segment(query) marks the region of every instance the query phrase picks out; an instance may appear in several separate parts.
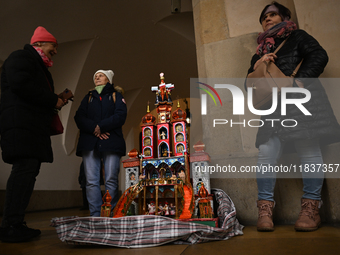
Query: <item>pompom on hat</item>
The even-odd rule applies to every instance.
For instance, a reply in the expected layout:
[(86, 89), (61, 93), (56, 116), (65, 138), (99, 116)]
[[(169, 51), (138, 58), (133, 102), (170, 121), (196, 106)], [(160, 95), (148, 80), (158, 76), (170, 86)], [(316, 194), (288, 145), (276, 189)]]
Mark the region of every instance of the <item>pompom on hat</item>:
[(33, 44), (37, 42), (53, 42), (57, 44), (57, 42), (56, 38), (43, 27), (41, 26), (40, 26), (36, 28), (32, 37), (30, 43)]
[(105, 75), (108, 79), (111, 84), (112, 84), (112, 80), (114, 75), (114, 72), (111, 70), (98, 70), (98, 72), (97, 70), (93, 76), (93, 80), (95, 81), (95, 76), (97, 73), (101, 73), (105, 74)]

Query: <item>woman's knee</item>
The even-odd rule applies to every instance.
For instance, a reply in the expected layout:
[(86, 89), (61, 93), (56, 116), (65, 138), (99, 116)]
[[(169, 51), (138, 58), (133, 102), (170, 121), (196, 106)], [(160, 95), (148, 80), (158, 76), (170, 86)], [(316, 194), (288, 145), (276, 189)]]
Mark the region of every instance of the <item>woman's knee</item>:
[(279, 157), (280, 157), (281, 151), (281, 144), (280, 140), (276, 137), (271, 137), (266, 143), (262, 144), (259, 146), (258, 163), (265, 164), (276, 164)]

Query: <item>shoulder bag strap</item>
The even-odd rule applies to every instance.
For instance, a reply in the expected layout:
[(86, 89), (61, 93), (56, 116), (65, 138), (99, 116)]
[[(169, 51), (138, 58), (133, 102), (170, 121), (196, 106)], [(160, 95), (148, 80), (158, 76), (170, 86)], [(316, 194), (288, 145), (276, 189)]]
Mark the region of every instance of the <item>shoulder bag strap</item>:
[(290, 37), (288, 36), (276, 49), (273, 53), (276, 54), (278, 52), (288, 39)]
[[(300, 63), (297, 65), (295, 69), (291, 75), (291, 77), (295, 77), (295, 76), (297, 73), (303, 61), (303, 58)], [(276, 49), (273, 53), (276, 54), (278, 52), (288, 39), (290, 37), (288, 36)]]
[(298, 71), (303, 61), (303, 58), (301, 61), (297, 66), (291, 75), (291, 77), (293, 77), (294, 78)]

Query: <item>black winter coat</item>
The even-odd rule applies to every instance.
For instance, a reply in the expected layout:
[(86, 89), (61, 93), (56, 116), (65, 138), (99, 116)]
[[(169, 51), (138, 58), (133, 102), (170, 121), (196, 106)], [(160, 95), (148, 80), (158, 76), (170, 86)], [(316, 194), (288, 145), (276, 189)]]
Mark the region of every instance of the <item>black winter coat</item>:
[(31, 45), (25, 45), (23, 50), (19, 50), (14, 52), (8, 57), (4, 63), (1, 75), (1, 96), (0, 119), (1, 145), (3, 161), (12, 164), (13, 160), (23, 158), (36, 158), (43, 162), (53, 162), (53, 156), (50, 137), (50, 128), (54, 106), (57, 104), (58, 97), (54, 92), (52, 76), (44, 64), (41, 57)]
[[(83, 151), (90, 151), (94, 150), (98, 152), (112, 152), (124, 157), (126, 153), (126, 146), (122, 131), (122, 127), (125, 122), (127, 114), (127, 109), (125, 101), (122, 95), (114, 89), (113, 84), (107, 83), (100, 95), (96, 90), (90, 91), (83, 99), (78, 109), (74, 118), (77, 125), (80, 131), (80, 135), (78, 143), (76, 155), (81, 157)], [(108, 140), (102, 140), (93, 134), (97, 124), (100, 128), (102, 134), (106, 132), (110, 134)], [(115, 91), (116, 101), (115, 103), (112, 96)]]
[[(328, 57), (326, 52), (312, 36), (302, 30), (294, 30), (288, 39), (281, 49), (276, 53), (277, 57), (274, 62), (286, 76), (290, 76), (303, 58), (302, 64), (297, 73), (295, 78), (303, 83), (305, 88), (311, 92), (311, 99), (303, 105), (312, 115), (306, 116), (294, 105), (287, 105), (287, 116), (281, 116), (280, 98), (279, 100), (277, 110), (272, 114), (268, 116), (262, 116), (261, 120), (270, 119), (295, 119), (299, 124), (295, 127), (283, 127), (279, 121), (276, 121), (273, 128), (271, 121), (264, 121), (265, 124), (258, 130), (256, 141), (256, 148), (268, 141), (271, 136), (275, 134), (279, 137), (281, 141), (286, 142), (297, 140), (319, 138), (321, 144), (327, 144), (340, 141), (340, 127), (336, 119), (325, 91), (319, 79), (310, 79), (319, 77), (323, 71), (328, 61)], [(252, 59), (250, 68), (248, 74), (254, 71), (253, 66), (260, 57), (256, 53)], [(305, 97), (298, 93), (290, 93), (288, 97), (293, 98)], [(275, 40), (275, 47), (279, 46), (284, 39), (276, 39)], [(294, 123), (285, 122), (285, 125), (293, 126)], [(295, 81), (293, 86), (297, 87)]]

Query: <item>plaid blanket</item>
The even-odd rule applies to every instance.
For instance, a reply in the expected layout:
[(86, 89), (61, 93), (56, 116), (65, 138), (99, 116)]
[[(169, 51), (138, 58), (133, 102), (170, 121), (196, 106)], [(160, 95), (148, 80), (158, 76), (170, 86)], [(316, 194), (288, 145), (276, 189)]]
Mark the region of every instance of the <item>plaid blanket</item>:
[(211, 241), (221, 240), (225, 240), (237, 235), (242, 235), (243, 226), (241, 226), (236, 218), (236, 210), (232, 201), (223, 190), (213, 189), (214, 196), (218, 205), (217, 211), (220, 227), (218, 228), (191, 222), (185, 222), (161, 216), (149, 215), (129, 216), (118, 218), (90, 217), (79, 217), (75, 216), (71, 217), (53, 218), (51, 226), (55, 227), (60, 240), (69, 244), (93, 244), (132, 248), (152, 247), (172, 242), (176, 244), (193, 244)]

